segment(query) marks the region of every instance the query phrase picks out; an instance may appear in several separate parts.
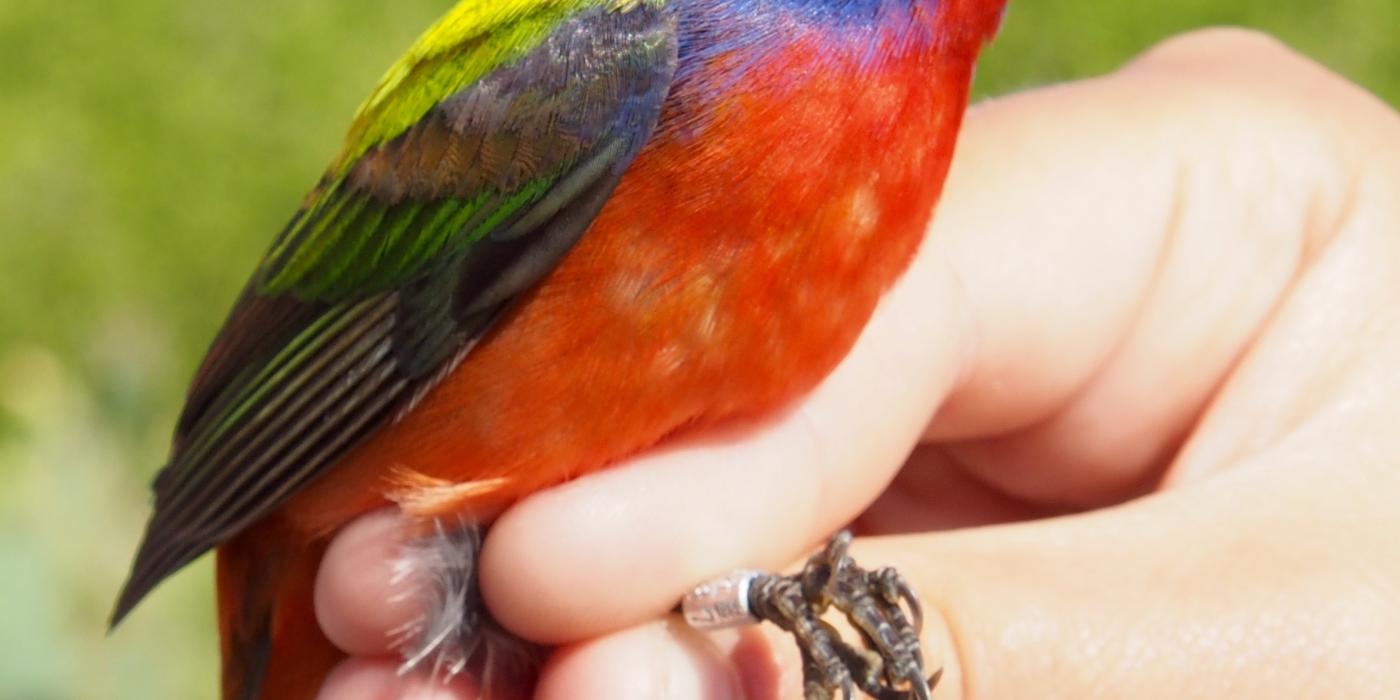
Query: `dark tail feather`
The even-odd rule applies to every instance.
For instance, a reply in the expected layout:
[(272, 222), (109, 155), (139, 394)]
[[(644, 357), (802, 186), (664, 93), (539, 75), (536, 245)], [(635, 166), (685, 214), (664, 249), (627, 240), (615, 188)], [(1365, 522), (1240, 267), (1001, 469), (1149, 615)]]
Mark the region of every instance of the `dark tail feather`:
[(200, 556), (210, 548), (207, 544), (189, 543), (152, 535), (156, 530), (154, 518), (148, 525), (126, 581), (122, 589), (109, 619), (109, 631), (114, 628), (162, 581)]
[(223, 664), (222, 684), (224, 700), (314, 700), (325, 677), (344, 656), (321, 633), (315, 617), (313, 598), (314, 577), (325, 545), (297, 546), (289, 537), (265, 525), (249, 530), (217, 549), (218, 610)]

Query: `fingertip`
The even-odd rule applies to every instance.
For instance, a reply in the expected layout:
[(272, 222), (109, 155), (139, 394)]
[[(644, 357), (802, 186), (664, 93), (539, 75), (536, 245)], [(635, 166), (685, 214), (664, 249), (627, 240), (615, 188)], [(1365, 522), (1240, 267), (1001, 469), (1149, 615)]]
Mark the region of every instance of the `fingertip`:
[(316, 700), (464, 700), (477, 697), (477, 686), (470, 679), (459, 677), (445, 683), (422, 677), (411, 676), (405, 677), (399, 673), (395, 662), (387, 659), (351, 659), (338, 666), (327, 678)]
[(562, 650), (554, 656), (544, 669), (536, 695), (537, 700), (571, 700), (577, 698), (610, 698), (616, 700), (650, 700), (656, 698), (679, 700), (727, 700), (745, 697), (737, 670), (709, 639), (675, 620), (666, 620), (637, 627)]
[(401, 555), (402, 518), (395, 512), (386, 510), (363, 517), (353, 522), (336, 535), (323, 558), (315, 586), (315, 607), (318, 620), (327, 637), (341, 649), (353, 655), (383, 655), (393, 651), (393, 631), (412, 621), (419, 612), (412, 584), (396, 574), (396, 565)]
[(395, 695), (398, 678), (388, 660), (352, 659), (342, 663), (328, 675), (316, 700), (388, 700)]
[[(534, 495), (513, 506), (493, 525), (482, 554), (481, 585), (488, 606), (498, 621), (520, 637), (558, 646), (634, 626), (666, 614), (695, 583), (737, 567), (770, 568), (782, 565), (836, 526), (823, 522), (831, 513), (818, 505), (824, 476), (808, 473), (794, 479), (794, 471), (817, 471), (816, 447), (806, 441), (801, 418), (789, 416), (740, 437), (710, 436), (643, 455), (623, 468), (604, 471)], [(753, 532), (771, 533), (761, 539), (746, 535)]]
[(1125, 64), (1120, 70), (1127, 72), (1165, 68), (1178, 71), (1185, 67), (1193, 67), (1195, 75), (1208, 75), (1225, 70), (1236, 69), (1242, 64), (1265, 65), (1276, 71), (1280, 60), (1298, 63), (1311, 62), (1278, 38), (1260, 30), (1243, 27), (1216, 26), (1202, 28), (1168, 37)]
[(655, 519), (660, 499), (644, 495), (654, 474), (625, 475), (613, 472), (591, 476), (586, 483), (576, 483), (538, 494), (510, 509), (493, 525), (483, 551), (480, 578), (485, 599), (496, 619), (516, 634), (546, 644), (565, 644), (634, 625), (665, 613), (678, 599), (686, 575), (702, 552), (668, 545), (662, 527), (641, 533), (632, 524)]

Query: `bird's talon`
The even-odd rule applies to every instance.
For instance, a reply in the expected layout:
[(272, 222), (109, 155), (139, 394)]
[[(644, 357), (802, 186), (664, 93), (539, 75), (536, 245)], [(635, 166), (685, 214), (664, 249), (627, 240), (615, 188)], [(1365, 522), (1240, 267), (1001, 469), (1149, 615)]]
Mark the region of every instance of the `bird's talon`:
[[(802, 571), (789, 577), (753, 573), (745, 589), (747, 600), (734, 602), (756, 620), (772, 622), (795, 637), (803, 662), (804, 694), (807, 700), (831, 700), (838, 691), (843, 699), (854, 698), (856, 688), (877, 700), (928, 700), (937, 674), (925, 682), (918, 632), (922, 627), (922, 611), (915, 592), (893, 568), (865, 571), (849, 555), (851, 533), (844, 531), (834, 536), (822, 550), (810, 558)], [(832, 626), (821, 619), (823, 613), (834, 606), (857, 630), (864, 648), (846, 643)]]
[(898, 582), (899, 597), (908, 608), (912, 621), (913, 630), (917, 633), (922, 632), (924, 618), (920, 602), (906, 580), (893, 569), (886, 569)]
[(931, 696), (932, 690), (936, 688), (943, 674), (944, 669), (940, 667), (926, 679), (920, 691), (916, 685), (916, 690), (920, 692), (919, 700), (928, 700)]

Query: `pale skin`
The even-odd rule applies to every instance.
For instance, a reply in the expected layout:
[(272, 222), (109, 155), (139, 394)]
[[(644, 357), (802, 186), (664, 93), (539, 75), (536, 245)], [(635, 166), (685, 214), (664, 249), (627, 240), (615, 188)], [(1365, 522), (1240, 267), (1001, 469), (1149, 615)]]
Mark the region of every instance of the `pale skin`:
[[(795, 409), (758, 428), (703, 436), (529, 498), (506, 512), (487, 540), (481, 579), (494, 615), (521, 636), (561, 646), (544, 668), (538, 698), (799, 698), (796, 648), (770, 627), (706, 637), (662, 617), (691, 585), (736, 567), (789, 568), (835, 529), (856, 518), (858, 562), (896, 565), (924, 598), (929, 661), (946, 669), (934, 696), (943, 700), (1134, 698), (1372, 698), (1400, 690), (1400, 685), (1400, 348), (1400, 116), (1377, 99), (1267, 37), (1216, 29), (1172, 39), (1107, 77), (998, 99), (971, 109), (930, 239), (839, 369)], [(317, 613), (330, 638), (353, 655), (322, 689), (326, 700), (469, 697), (471, 679), (429, 689), (396, 679), (389, 632), (414, 613), (413, 592), (391, 584), (399, 523), (391, 513), (357, 521), (337, 537), (318, 578)]]

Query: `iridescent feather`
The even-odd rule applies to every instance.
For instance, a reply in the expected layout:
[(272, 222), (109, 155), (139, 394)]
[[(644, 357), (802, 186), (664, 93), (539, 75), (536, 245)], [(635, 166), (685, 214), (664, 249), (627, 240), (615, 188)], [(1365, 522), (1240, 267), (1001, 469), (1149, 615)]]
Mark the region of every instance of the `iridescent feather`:
[(519, 293), (548, 272), (590, 223), (655, 125), (676, 65), (675, 17), (659, 2), (511, 1), (461, 4), (435, 26), (391, 71), (354, 120), (344, 151), (271, 248), (210, 350), (189, 394), (168, 465), (155, 480), (155, 511), (113, 616), (114, 625), (161, 580), (199, 555), (262, 518), (381, 425), (393, 420), (464, 354)]

